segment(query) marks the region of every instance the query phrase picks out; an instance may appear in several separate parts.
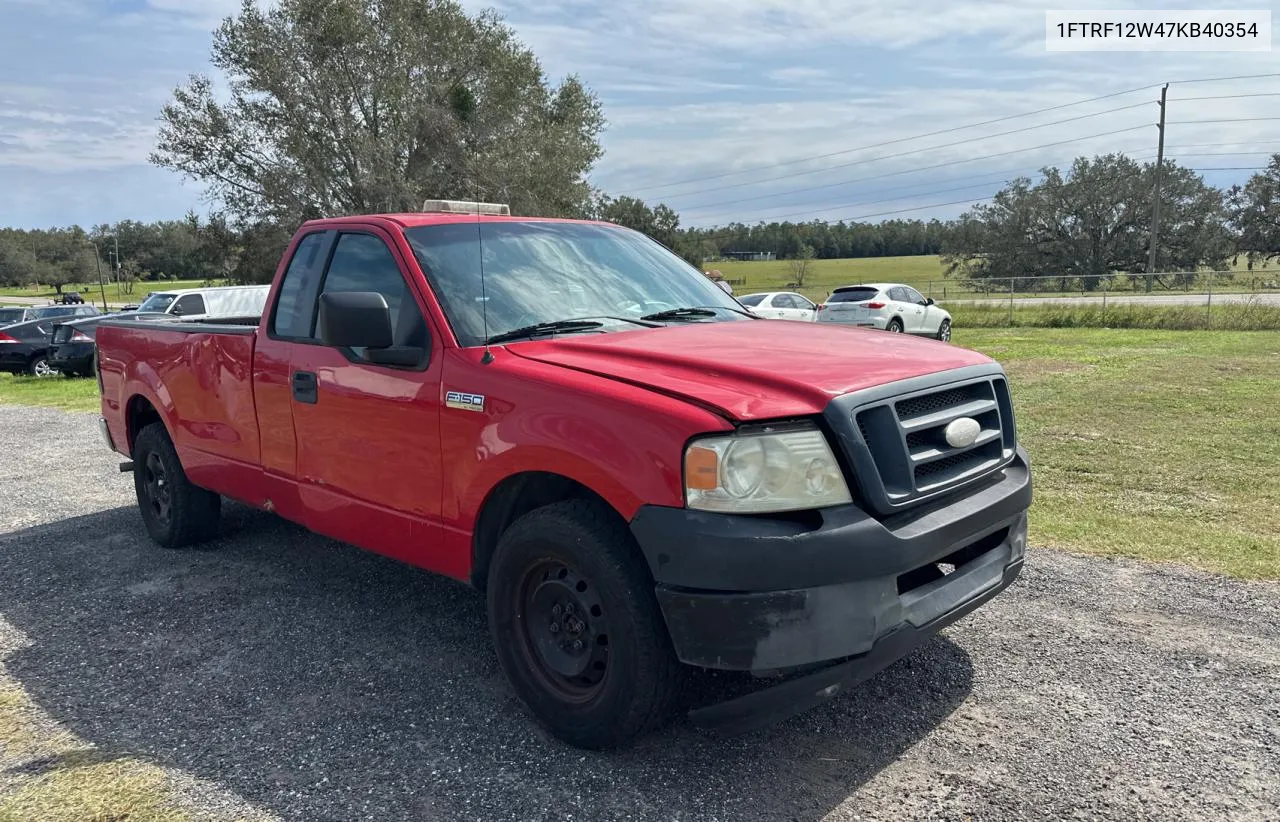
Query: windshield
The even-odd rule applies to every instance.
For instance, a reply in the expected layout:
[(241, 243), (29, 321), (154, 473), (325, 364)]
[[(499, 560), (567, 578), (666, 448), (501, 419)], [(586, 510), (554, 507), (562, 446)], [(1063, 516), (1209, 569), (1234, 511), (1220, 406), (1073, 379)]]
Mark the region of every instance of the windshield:
[(157, 293), (151, 293), (143, 302), (138, 310), (144, 312), (165, 312), (175, 300), (175, 295), (171, 294)]
[[(711, 313), (678, 321), (749, 320), (736, 301), (694, 268), (643, 234), (614, 226), (564, 222), (453, 222), (407, 229), (404, 233), (443, 307), (461, 346), (481, 345), (486, 337), (482, 306), (487, 305), (488, 337), (542, 323), (585, 318), (601, 320), (607, 330), (639, 329), (644, 326), (625, 321), (680, 308), (706, 308)], [(482, 298), (480, 279), (480, 239), (482, 235), (485, 292)]]

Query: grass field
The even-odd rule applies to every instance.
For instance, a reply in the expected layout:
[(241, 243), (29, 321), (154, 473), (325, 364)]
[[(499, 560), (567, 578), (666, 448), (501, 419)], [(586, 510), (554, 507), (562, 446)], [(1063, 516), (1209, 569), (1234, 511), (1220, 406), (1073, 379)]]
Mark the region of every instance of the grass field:
[(1271, 331), (1280, 330), (1280, 306), (1251, 302), (1229, 303), (1210, 306), (1165, 306), (1129, 304), (1095, 305), (1015, 305), (1012, 313), (1007, 302), (991, 304), (958, 304), (948, 306), (956, 328), (1005, 328), (1009, 327), (1126, 329)]
[[(805, 287), (798, 290), (812, 300), (820, 302), (837, 286), (876, 282), (904, 283), (941, 302), (950, 299), (989, 298), (991, 294), (976, 292), (957, 279), (945, 277), (943, 264), (937, 255), (895, 257), (813, 260)], [(721, 271), (728, 279), (746, 279), (746, 285), (734, 285), (735, 294), (741, 295), (754, 292), (782, 290), (795, 279), (789, 260), (752, 262), (727, 261), (704, 264), (704, 269)], [(1243, 261), (1235, 266), (1236, 274), (1233, 280), (1216, 282), (1214, 291), (1238, 291), (1251, 289), (1251, 281), (1280, 281), (1280, 271), (1248, 272)], [(1060, 293), (1045, 291), (1041, 295)]]
[[(1103, 329), (982, 329), (957, 327), (954, 343), (985, 352), (1005, 364), (1012, 382), (1021, 436), (1033, 459), (1036, 495), (1032, 518), (1034, 543), (1087, 553), (1177, 562), (1242, 577), (1280, 579), (1280, 439), (1280, 418), (1273, 409), (1280, 392), (1280, 335), (1270, 332), (1107, 330)], [(88, 412), (98, 407), (96, 381), (0, 377), (0, 403), (47, 405)]]
[[(151, 292), (204, 287), (207, 283), (202, 280), (175, 280), (161, 282), (141, 281), (135, 282), (132, 294), (123, 293), (118, 284), (107, 284), (105, 288), (107, 303), (140, 303)], [(42, 287), (36, 288), (7, 287), (0, 289), (0, 305), (4, 304), (4, 297), (20, 297), (53, 300), (57, 295), (53, 287)], [(101, 305), (101, 292), (97, 283), (71, 284), (63, 287), (64, 292), (77, 291), (86, 300)]]

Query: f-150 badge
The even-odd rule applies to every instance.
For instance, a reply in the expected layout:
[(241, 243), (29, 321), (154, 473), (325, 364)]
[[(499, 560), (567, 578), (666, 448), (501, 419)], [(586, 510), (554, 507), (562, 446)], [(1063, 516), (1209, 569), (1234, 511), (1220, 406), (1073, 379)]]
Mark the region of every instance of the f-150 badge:
[(446, 393), (446, 407), (478, 412), (484, 412), (485, 396), (454, 391), (451, 391)]

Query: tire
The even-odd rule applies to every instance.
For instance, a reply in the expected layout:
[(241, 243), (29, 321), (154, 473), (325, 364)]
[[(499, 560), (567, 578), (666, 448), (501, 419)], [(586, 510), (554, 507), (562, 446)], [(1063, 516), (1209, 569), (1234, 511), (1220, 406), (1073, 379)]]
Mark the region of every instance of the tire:
[(136, 437), (133, 452), (135, 490), (143, 521), (151, 538), (162, 547), (173, 549), (184, 547), (212, 539), (217, 536), (221, 510), (221, 499), (219, 495), (193, 485), (187, 477), (165, 427), (158, 422), (146, 426)]
[(43, 378), (56, 375), (60, 372), (50, 366), (46, 357), (42, 355), (33, 359), (28, 366), (28, 374), (34, 376)]
[(904, 333), (904, 327), (902, 321), (894, 317), (887, 325), (886, 330), (891, 333)]
[(599, 750), (620, 748), (669, 721), (681, 698), (686, 670), (676, 657), (653, 592), (653, 581), (624, 524), (605, 506), (590, 500), (569, 500), (537, 509), (521, 517), (501, 536), (488, 575), (488, 616), (499, 663), (518, 697), (555, 737), (580, 748)]
[(949, 342), (951, 338), (951, 321), (945, 318), (940, 325), (936, 337), (937, 340), (945, 342)]

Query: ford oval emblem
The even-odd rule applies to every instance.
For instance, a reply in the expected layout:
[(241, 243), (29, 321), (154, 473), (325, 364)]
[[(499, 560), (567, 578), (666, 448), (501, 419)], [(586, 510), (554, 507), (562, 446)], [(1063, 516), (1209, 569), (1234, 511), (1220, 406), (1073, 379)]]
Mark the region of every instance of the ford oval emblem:
[(981, 424), (976, 420), (969, 417), (964, 417), (954, 420), (945, 427), (944, 434), (945, 440), (952, 448), (963, 448), (971, 446), (977, 439), (981, 432)]

